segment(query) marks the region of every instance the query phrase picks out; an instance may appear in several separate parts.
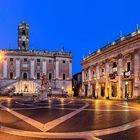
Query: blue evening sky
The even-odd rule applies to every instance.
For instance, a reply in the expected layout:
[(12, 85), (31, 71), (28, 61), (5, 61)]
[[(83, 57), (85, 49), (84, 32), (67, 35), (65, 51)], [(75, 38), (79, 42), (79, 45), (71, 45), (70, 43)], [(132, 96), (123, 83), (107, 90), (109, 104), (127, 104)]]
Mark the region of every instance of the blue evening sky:
[(135, 30), (136, 23), (140, 23), (140, 0), (0, 0), (0, 49), (4, 49), (6, 48), (10, 49), (17, 48), (17, 26), (23, 19), (30, 24), (30, 38), (29, 49), (43, 49), (52, 50), (61, 49), (62, 46), (64, 46), (66, 51), (72, 51), (73, 57), (73, 75), (81, 70), (80, 63), (84, 54), (85, 57), (88, 53), (88, 49), (92, 52), (106, 44), (107, 41), (113, 41), (119, 37), (119, 33), (121, 30), (124, 35)]

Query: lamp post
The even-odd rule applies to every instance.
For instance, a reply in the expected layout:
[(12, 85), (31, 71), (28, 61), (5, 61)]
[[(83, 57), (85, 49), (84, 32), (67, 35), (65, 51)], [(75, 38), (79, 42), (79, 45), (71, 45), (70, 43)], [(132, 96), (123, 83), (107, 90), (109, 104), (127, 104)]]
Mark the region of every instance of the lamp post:
[(108, 90), (108, 95), (107, 99), (109, 99), (109, 90), (110, 86), (108, 84), (107, 88)]
[(61, 90), (62, 88), (62, 96), (63, 98), (64, 87), (62, 86)]
[(125, 84), (125, 95), (126, 99), (128, 99), (128, 95), (127, 91), (128, 81), (126, 81)]
[(96, 88), (96, 99), (98, 99), (98, 85)]
[(49, 94), (51, 98), (51, 89), (53, 88), (49, 87)]

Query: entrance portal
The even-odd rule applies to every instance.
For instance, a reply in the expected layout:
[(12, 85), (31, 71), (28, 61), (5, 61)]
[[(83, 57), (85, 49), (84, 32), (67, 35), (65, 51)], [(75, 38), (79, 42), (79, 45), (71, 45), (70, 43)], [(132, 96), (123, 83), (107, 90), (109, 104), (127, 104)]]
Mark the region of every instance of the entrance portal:
[(124, 94), (125, 92), (125, 97), (127, 97), (127, 96), (131, 98), (132, 98), (133, 92), (133, 81), (131, 80), (127, 81), (125, 81), (125, 90)]
[(101, 84), (101, 96), (104, 97), (105, 95), (105, 85), (103, 84)]
[(111, 93), (112, 97), (116, 97), (117, 95), (117, 83), (111, 83)]
[(96, 97), (95, 88), (95, 84), (93, 84), (92, 87), (92, 96), (95, 97)]

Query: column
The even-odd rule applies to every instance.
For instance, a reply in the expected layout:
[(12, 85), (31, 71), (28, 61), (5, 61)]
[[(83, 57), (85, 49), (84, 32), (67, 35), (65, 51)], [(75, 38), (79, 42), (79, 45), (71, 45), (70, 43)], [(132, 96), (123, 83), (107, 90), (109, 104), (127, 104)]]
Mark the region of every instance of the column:
[(31, 62), (31, 70), (30, 68), (31, 74), (31, 79), (34, 79), (35, 77), (35, 70), (34, 66), (35, 68), (34, 62), (35, 64), (34, 59), (31, 59), (30, 64)]
[(91, 70), (89, 66), (88, 71), (88, 96), (89, 96), (93, 95), (91, 93), (91, 86), (90, 82), (91, 78)]
[(140, 63), (140, 52), (139, 54), (140, 50), (138, 49), (136, 49), (134, 53), (134, 95), (133, 93), (134, 97), (136, 97), (140, 96), (139, 90), (140, 88), (139, 89), (140, 83), (139, 75)]
[(72, 76), (72, 61), (70, 59), (69, 64), (69, 77), (71, 80)]
[(46, 75), (46, 61), (45, 58), (42, 62), (42, 73)]
[(88, 81), (88, 96), (92, 96), (92, 87), (91, 86), (90, 81)]
[(99, 79), (99, 67), (97, 63), (96, 66), (96, 78)]
[(85, 73), (84, 72), (84, 68), (82, 71), (82, 96), (85, 96), (85, 90), (84, 79)]
[(109, 63), (107, 59), (105, 65), (105, 70), (106, 74), (105, 72), (106, 77), (105, 75), (106, 81), (105, 88), (106, 86), (105, 91), (105, 96), (109, 98), (110, 97), (110, 93), (109, 90), (110, 92), (110, 87), (109, 74)]
[(19, 79), (20, 77), (20, 59), (18, 57), (16, 60), (16, 79)]
[(121, 76), (122, 78), (123, 66), (123, 58), (121, 54), (119, 55), (118, 56), (118, 67), (117, 65), (118, 71), (118, 81), (117, 94), (118, 99), (119, 98), (123, 97), (123, 85), (122, 80)]
[(7, 58), (5, 58), (3, 64), (3, 78), (6, 79), (7, 77)]
[(83, 82), (82, 85), (82, 96), (85, 96), (85, 86)]
[(56, 59), (56, 64), (55, 62), (56, 66), (55, 65), (56, 72), (56, 79), (59, 79), (59, 61), (60, 60)]
[(91, 70), (89, 66), (88, 73), (88, 79), (90, 82), (91, 78)]

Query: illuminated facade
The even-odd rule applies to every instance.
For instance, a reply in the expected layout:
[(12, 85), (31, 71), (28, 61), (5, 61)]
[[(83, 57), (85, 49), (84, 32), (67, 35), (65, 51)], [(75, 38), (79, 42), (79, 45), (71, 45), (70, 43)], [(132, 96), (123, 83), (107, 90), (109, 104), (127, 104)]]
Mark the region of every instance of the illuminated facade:
[(37, 85), (38, 87), (41, 83), (41, 79), (40, 79), (42, 75), (46, 75), (45, 76), (52, 90), (61, 89), (67, 90), (67, 89), (71, 88), (72, 84), (72, 59), (71, 52), (65, 52), (63, 48), (61, 51), (56, 51), (52, 52), (45, 50), (40, 51), (38, 50), (30, 50), (28, 49), (29, 39), (29, 25), (23, 21), (22, 22), (18, 27), (18, 49), (16, 50), (0, 50), (1, 59), (0, 66), (0, 78), (1, 82), (0, 87), (3, 88), (13, 86), (17, 87), (16, 88), (16, 92), (19, 93), (35, 93), (36, 91)]
[(138, 98), (140, 95), (140, 30), (138, 30), (138, 24), (136, 30), (136, 31), (129, 34), (125, 36), (120, 35), (119, 39), (111, 43), (108, 43), (107, 45), (86, 57), (87, 58), (83, 58), (83, 60), (81, 64), (82, 66), (82, 96), (91, 96), (105, 99), (108, 98), (118, 98), (116, 99), (128, 97), (131, 98)]

